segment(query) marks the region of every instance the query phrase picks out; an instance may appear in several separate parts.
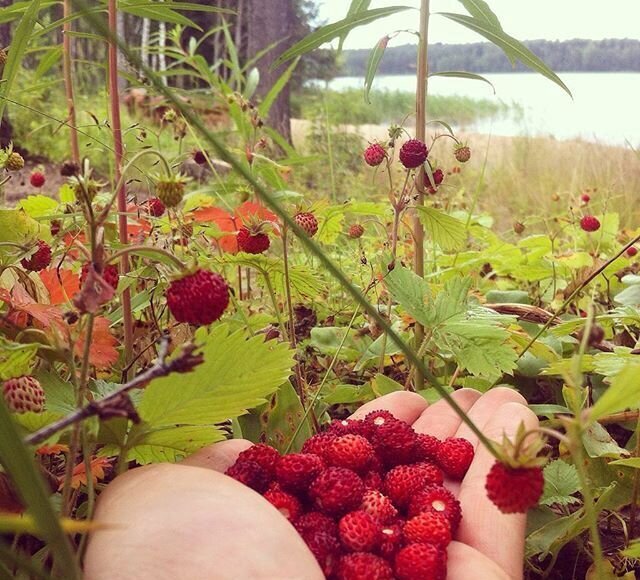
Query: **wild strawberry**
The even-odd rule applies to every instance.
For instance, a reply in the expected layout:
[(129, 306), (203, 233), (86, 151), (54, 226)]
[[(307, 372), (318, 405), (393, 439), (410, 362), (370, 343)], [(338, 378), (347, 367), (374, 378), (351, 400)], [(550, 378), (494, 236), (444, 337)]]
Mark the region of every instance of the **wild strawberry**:
[(261, 232), (253, 232), (246, 227), (241, 227), (236, 236), (239, 249), (244, 252), (251, 254), (260, 254), (266, 251), (270, 246), (270, 240), (269, 236)]
[(442, 441), (435, 437), (427, 434), (417, 433), (416, 452), (416, 458), (420, 460), (435, 460)]
[(177, 321), (197, 325), (207, 325), (219, 319), (227, 308), (229, 301), (229, 288), (225, 280), (218, 274), (207, 270), (199, 269), (194, 272), (171, 282), (166, 293), (167, 304), (171, 313)]
[(329, 445), (335, 438), (335, 436), (329, 433), (319, 433), (314, 435), (305, 441), (301, 449), (301, 453), (308, 453), (317, 455), (324, 459), (324, 455)]
[[(101, 275), (104, 279), (114, 290), (117, 289), (119, 281), (119, 271), (116, 265), (111, 264), (105, 266), (104, 270)], [(90, 263), (85, 263), (82, 268), (81, 273), (80, 279), (81, 285), (83, 285), (88, 275), (90, 267)]]
[(394, 580), (393, 570), (390, 565), (383, 559), (373, 554), (362, 552), (356, 552), (341, 557), (338, 564), (336, 576), (337, 580)]
[(454, 479), (461, 480), (466, 473), (474, 457), (474, 449), (472, 444), (464, 438), (447, 438), (442, 442), (436, 459), (446, 475)]
[(366, 438), (368, 438), (370, 434), (370, 428), (364, 421), (348, 419), (342, 420), (335, 420), (330, 423), (327, 429), (327, 433), (337, 436), (349, 434), (353, 434), (360, 435)]
[(589, 203), (591, 199), (589, 194), (584, 193), (586, 194), (582, 194), (580, 199), (585, 205)]
[(389, 498), (377, 490), (372, 489), (368, 489), (363, 496), (362, 502), (359, 509), (369, 515), (382, 524), (388, 524), (397, 518), (398, 512)]
[(440, 168), (436, 168), (432, 173), (433, 180), (435, 187), (431, 185), (429, 178), (425, 174), (425, 184), (427, 191), (431, 194), (435, 194), (439, 185), (443, 182), (444, 178), (444, 172)]
[(268, 472), (257, 463), (253, 461), (244, 460), (246, 461), (237, 461), (230, 467), (226, 470), (225, 474), (260, 493), (265, 492), (269, 486), (271, 480)]
[(537, 504), (543, 492), (544, 482), (543, 470), (539, 467), (525, 468), (512, 468), (500, 462), (495, 462), (487, 476), (485, 487), (489, 498), (503, 513), (525, 513), (530, 508)]
[(47, 268), (51, 262), (52, 253), (49, 245), (44, 240), (38, 240), (36, 243), (37, 248), (33, 254), (27, 258), (21, 259), (21, 264), (26, 270), (36, 272)]
[(386, 463), (390, 465), (394, 465), (412, 462), (415, 458), (415, 450), (417, 439), (416, 434), (412, 427), (403, 421), (400, 421), (394, 418), (385, 418), (381, 416), (377, 416), (372, 422), (374, 426), (371, 433), (371, 441), (381, 459)]
[(428, 155), (428, 150), (426, 145), (422, 141), (415, 139), (411, 139), (403, 144), (399, 152), (399, 159), (403, 166), (408, 169), (416, 168), (423, 164), (426, 160)]
[(458, 144), (454, 149), (454, 155), (457, 161), (461, 163), (465, 163), (470, 160), (471, 156), (471, 152), (470, 148), (466, 145)]
[(352, 224), (349, 228), (348, 233), (348, 237), (352, 239), (357, 239), (361, 238), (364, 233), (364, 228), (361, 224), (355, 223), (357, 224)]
[(385, 477), (385, 488), (388, 496), (393, 502), (396, 507), (403, 508), (407, 506), (413, 495), (426, 487), (429, 483), (420, 469), (410, 465), (401, 465), (395, 467), (388, 472)]
[(337, 537), (325, 531), (320, 530), (303, 537), (308, 547), (313, 554), (326, 577), (332, 577), (336, 568), (337, 562), (341, 552), (341, 548), (340, 543)]
[(384, 424), (386, 420), (397, 420), (394, 415), (390, 412), (384, 409), (382, 410), (372, 411), (365, 416), (364, 421), (366, 424), (370, 425), (372, 429), (374, 429)]
[(446, 516), (449, 521), (451, 527), (452, 533), (455, 533), (459, 525), (462, 515), (460, 503), (450, 491), (441, 485), (431, 485), (418, 492), (411, 498), (407, 512), (409, 517), (414, 517), (425, 512), (431, 512), (440, 513)]
[(518, 221), (514, 222), (513, 227), (514, 232), (518, 235), (522, 234), (525, 230), (526, 228), (524, 224), (521, 222)]
[(80, 168), (78, 164), (72, 161), (64, 161), (60, 167), (60, 175), (64, 177), (71, 177), (76, 175), (80, 172)]
[(3, 394), (5, 402), (9, 410), (16, 413), (21, 413), (32, 412), (39, 413), (44, 410), (45, 398), (45, 394), (38, 380), (31, 376), (26, 375), (20, 377), (8, 379), (3, 384)]
[(61, 230), (62, 224), (60, 220), (52, 220), (50, 224), (50, 232), (53, 237), (57, 236)]
[(193, 160), (199, 165), (203, 165), (207, 163), (207, 157), (205, 152), (201, 150), (195, 150), (193, 153)]
[(364, 484), (356, 473), (348, 469), (336, 467), (330, 467), (323, 471), (312, 483), (309, 488), (309, 495), (316, 507), (323, 512), (329, 515), (338, 516), (357, 508), (361, 503), (364, 492)]
[(348, 513), (341, 518), (338, 525), (339, 535), (341, 541), (344, 547), (352, 551), (361, 551), (370, 552), (380, 543), (381, 524), (366, 512), (360, 510), (356, 510)]
[(313, 511), (302, 514), (294, 523), (294, 525), (299, 534), (304, 538), (309, 537), (314, 533), (320, 531), (324, 531), (336, 537), (338, 533), (338, 527), (334, 520), (330, 517), (320, 512), (314, 511)]
[(9, 171), (17, 171), (21, 170), (24, 166), (24, 160), (22, 156), (17, 152), (13, 151), (8, 156), (5, 163), (5, 168)]
[(631, 258), (637, 255), (638, 251), (638, 249), (634, 246), (632, 246), (628, 248), (626, 252), (627, 257)]
[(435, 464), (429, 461), (423, 461), (411, 465), (420, 473), (424, 480), (426, 485), (442, 485), (444, 481), (444, 475), (442, 470)]
[(247, 460), (256, 462), (272, 476), (275, 474), (275, 469), (281, 454), (271, 446), (264, 444), (255, 444), (239, 454), (238, 456), (238, 460), (243, 461)]
[(361, 472), (366, 470), (372, 460), (374, 453), (374, 449), (367, 439), (359, 435), (349, 434), (337, 437), (328, 445), (325, 455), (325, 459), (328, 465), (350, 469), (356, 472)]
[(34, 187), (39, 188), (43, 186), (45, 182), (45, 176), (42, 172), (36, 171), (34, 171), (30, 176), (30, 184)]
[(379, 471), (369, 470), (363, 477), (363, 482), (367, 490), (376, 490), (381, 491), (384, 486), (384, 481), (382, 476)]
[(182, 175), (178, 174), (177, 175), (161, 176), (156, 183), (156, 195), (167, 208), (174, 208), (182, 201), (185, 191), (186, 180)]
[(407, 543), (424, 543), (433, 544), (444, 549), (451, 541), (451, 526), (447, 517), (443, 514), (435, 512), (423, 512), (407, 521), (403, 528), (404, 537)]
[(446, 576), (446, 551), (437, 548), (434, 544), (414, 543), (406, 546), (399, 551), (395, 557), (395, 571), (396, 577), (400, 580), (445, 580)]
[(286, 490), (296, 492), (305, 490), (309, 485), (318, 475), (324, 467), (322, 459), (318, 456), (313, 454), (298, 453), (281, 456), (276, 465), (276, 479), (281, 486)]
[(583, 231), (588, 232), (594, 232), (600, 229), (601, 225), (600, 221), (596, 217), (592, 215), (585, 215), (580, 221), (580, 226)]
[(383, 526), (381, 533), (381, 540), (377, 550), (380, 555), (386, 559), (392, 559), (402, 546), (403, 540), (402, 528), (400, 523), (396, 522)]
[(70, 180), (71, 186), (77, 199), (87, 199), (90, 203), (94, 199), (101, 189), (101, 184), (90, 178), (86, 179), (77, 175)]
[(263, 497), (269, 501), (284, 516), (291, 522), (295, 522), (301, 514), (303, 510), (301, 502), (294, 496), (283, 491), (270, 489), (265, 492)]
[(383, 146), (378, 143), (373, 143), (368, 146), (365, 150), (363, 156), (365, 161), (368, 165), (373, 167), (378, 166), (383, 162), (386, 157), (386, 151)]
[(152, 197), (147, 200), (147, 209), (149, 214), (153, 217), (160, 217), (166, 212), (166, 207), (162, 201), (157, 197)]
[(309, 237), (313, 237), (317, 233), (318, 227), (318, 223), (317, 219), (313, 213), (307, 212), (299, 212), (293, 217), (296, 223)]

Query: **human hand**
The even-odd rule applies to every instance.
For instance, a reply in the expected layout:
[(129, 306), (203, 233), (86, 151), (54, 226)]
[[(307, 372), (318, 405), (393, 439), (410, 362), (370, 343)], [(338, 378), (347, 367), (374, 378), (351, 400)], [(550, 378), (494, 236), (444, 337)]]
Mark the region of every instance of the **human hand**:
[[(96, 515), (97, 522), (108, 526), (93, 533), (86, 558), (86, 580), (209, 579), (322, 579), (323, 575), (314, 558), (295, 530), (280, 513), (256, 493), (222, 474), (251, 443), (243, 440), (231, 440), (205, 448), (177, 465), (157, 465), (133, 470), (111, 483), (101, 497)], [(486, 475), (495, 459), (444, 401), (428, 406), (421, 396), (399, 391), (368, 403), (353, 415), (359, 419), (373, 410), (387, 409), (398, 418), (412, 424), (416, 431), (444, 438), (453, 436), (467, 438), (476, 448), (475, 458), (463, 482), (446, 482), (461, 502), (463, 518), (455, 538), (448, 548), (448, 580), (467, 580), (471, 570), (474, 578), (492, 580), (521, 579), (526, 518), (523, 514), (503, 514), (488, 500), (484, 487)], [(452, 395), (489, 439), (500, 440), (504, 433), (512, 437), (522, 421), (528, 430), (537, 426), (537, 419), (521, 395), (511, 389), (497, 388), (483, 394), (463, 388)]]

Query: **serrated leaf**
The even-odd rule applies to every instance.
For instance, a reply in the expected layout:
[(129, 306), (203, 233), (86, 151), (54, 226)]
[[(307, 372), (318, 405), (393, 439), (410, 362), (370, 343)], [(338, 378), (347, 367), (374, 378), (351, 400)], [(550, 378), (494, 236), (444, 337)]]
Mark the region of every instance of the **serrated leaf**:
[(454, 251), (464, 248), (467, 236), (466, 224), (459, 220), (437, 209), (425, 206), (416, 206), (421, 222), (431, 237), (435, 244), (445, 251)]
[(19, 201), (19, 205), (29, 216), (35, 218), (49, 216), (54, 214), (57, 212), (58, 202), (51, 198), (40, 194), (38, 195), (31, 195)]
[(579, 500), (571, 495), (580, 490), (580, 480), (575, 466), (568, 464), (561, 460), (555, 460), (548, 464), (544, 469), (545, 484), (542, 498), (540, 503), (550, 506), (554, 504), (566, 505), (577, 502)]
[[(27, 246), (34, 243), (38, 239), (50, 240), (50, 233), (36, 221), (31, 218), (23, 209), (0, 209), (0, 243), (9, 243)], [(5, 258), (9, 256), (16, 256), (22, 253), (20, 249), (12, 246), (0, 245), (0, 258)]]
[(56, 373), (52, 371), (39, 371), (36, 375), (45, 393), (46, 405), (47, 410), (58, 413), (61, 415), (66, 415), (73, 412), (77, 409), (74, 389), (72, 384), (65, 381)]
[(426, 326), (430, 326), (432, 322), (432, 318), (428, 313), (426, 305), (426, 301), (430, 295), (428, 283), (409, 269), (397, 265), (385, 278), (385, 285), (395, 300), (418, 322)]
[(34, 343), (28, 344), (16, 343), (8, 340), (0, 335), (0, 380), (4, 381), (8, 379), (30, 374), (38, 348), (38, 344)]

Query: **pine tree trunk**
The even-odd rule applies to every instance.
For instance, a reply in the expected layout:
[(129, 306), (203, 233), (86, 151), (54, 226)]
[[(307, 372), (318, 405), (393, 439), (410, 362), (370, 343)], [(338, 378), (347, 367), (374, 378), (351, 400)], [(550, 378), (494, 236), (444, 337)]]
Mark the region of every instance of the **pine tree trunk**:
[[(264, 97), (290, 63), (271, 71), (271, 66), (277, 57), (292, 44), (295, 14), (293, 0), (270, 0), (266, 3), (262, 0), (249, 0), (244, 7), (248, 24), (248, 58), (252, 58), (266, 48), (276, 42), (280, 41), (276, 48), (268, 52), (256, 62), (260, 73), (260, 81), (257, 93), (257, 97)], [(290, 93), (288, 84), (280, 93), (271, 108), (267, 121), (268, 125), (278, 131), (287, 141), (291, 142), (290, 110)]]

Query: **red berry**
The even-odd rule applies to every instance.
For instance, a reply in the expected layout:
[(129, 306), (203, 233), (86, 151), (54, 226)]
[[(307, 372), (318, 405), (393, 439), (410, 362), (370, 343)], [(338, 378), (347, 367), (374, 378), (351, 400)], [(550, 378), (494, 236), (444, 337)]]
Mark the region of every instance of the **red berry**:
[(237, 461), (224, 473), (227, 475), (260, 493), (265, 492), (269, 486), (270, 482), (270, 478), (268, 472), (257, 463), (253, 461)]
[(434, 180), (435, 187), (432, 186), (430, 181), (425, 174), (425, 185), (427, 189), (430, 194), (435, 194), (439, 185), (443, 182), (444, 178), (444, 172), (438, 168), (432, 172), (433, 182)]
[(591, 198), (590, 197), (587, 193), (581, 195), (581, 200), (584, 204), (588, 204), (589, 203)]
[(638, 249), (634, 246), (632, 246), (627, 249), (626, 254), (629, 258), (631, 258), (637, 255), (638, 251)]
[(405, 168), (410, 169), (418, 167), (426, 161), (428, 154), (428, 150), (426, 146), (422, 141), (415, 139), (411, 139), (403, 144), (399, 152), (399, 157), (400, 161)]
[(445, 580), (446, 576), (446, 552), (431, 544), (419, 543), (413, 543), (403, 548), (396, 554), (395, 561), (395, 571), (396, 577), (400, 580)]
[(166, 212), (166, 208), (163, 202), (157, 197), (153, 197), (147, 200), (147, 207), (149, 215), (153, 217), (160, 217)]
[(197, 150), (193, 152), (193, 160), (199, 165), (203, 165), (207, 163), (207, 157), (205, 152), (201, 150)]
[(407, 543), (424, 543), (433, 544), (444, 549), (451, 541), (451, 526), (447, 517), (443, 514), (435, 512), (424, 512), (407, 521), (403, 529), (404, 536)]
[(298, 532), (303, 538), (310, 537), (316, 532), (323, 531), (337, 537), (338, 531), (337, 525), (333, 519), (323, 513), (315, 511), (311, 511), (303, 514), (293, 523)]
[(412, 427), (406, 423), (393, 418), (386, 418), (378, 416), (372, 420), (374, 427), (372, 428), (371, 441), (380, 457), (386, 464), (393, 465), (412, 462), (415, 458), (415, 451), (417, 440), (416, 434)]
[(322, 569), (326, 577), (331, 577), (336, 567), (338, 558), (341, 551), (341, 547), (338, 539), (333, 535), (325, 531), (319, 530), (303, 538)]
[(457, 161), (461, 163), (466, 163), (471, 157), (471, 151), (469, 147), (465, 145), (458, 145), (454, 150), (454, 155)]
[(398, 516), (398, 512), (389, 498), (376, 489), (368, 489), (363, 496), (362, 502), (359, 509), (365, 512), (382, 524), (387, 524), (395, 520)]
[(357, 552), (340, 557), (336, 576), (337, 580), (394, 580), (393, 571), (391, 567), (384, 559), (372, 554), (363, 552)]
[(317, 233), (318, 229), (318, 223), (317, 219), (313, 213), (307, 212), (299, 212), (293, 217), (296, 223), (309, 237), (313, 237)]
[(303, 507), (301, 503), (295, 496), (280, 490), (270, 489), (264, 493), (264, 498), (266, 499), (279, 510), (282, 515), (292, 522), (296, 521), (303, 511)]
[(364, 227), (360, 224), (355, 223), (357, 224), (352, 224), (349, 228), (348, 233), (348, 237), (352, 239), (357, 239), (361, 238), (364, 233)]
[(537, 467), (529, 468), (512, 468), (496, 461), (488, 473), (485, 485), (488, 497), (503, 513), (525, 513), (530, 508), (537, 504), (543, 492), (544, 480), (542, 469)]
[(309, 495), (318, 509), (329, 515), (339, 516), (358, 507), (361, 503), (364, 492), (364, 484), (358, 475), (354, 472), (345, 468), (331, 467), (323, 471), (313, 482), (309, 488)]
[(296, 492), (305, 490), (309, 485), (318, 475), (324, 467), (322, 459), (317, 455), (305, 453), (297, 453), (280, 457), (276, 465), (276, 479), (284, 489)]
[(8, 379), (3, 384), (3, 394), (5, 402), (9, 410), (16, 413), (23, 413), (30, 412), (39, 413), (44, 410), (45, 398), (45, 394), (38, 380), (31, 376), (26, 375), (20, 377)]
[(381, 531), (381, 541), (378, 547), (377, 552), (383, 557), (387, 559), (392, 559), (401, 547), (403, 542), (402, 528), (400, 522), (384, 525)]
[(377, 143), (373, 143), (368, 146), (365, 150), (363, 156), (365, 161), (368, 165), (373, 167), (378, 166), (383, 162), (386, 157), (386, 151), (381, 145)]
[(27, 270), (36, 272), (47, 268), (51, 262), (52, 253), (51, 248), (44, 240), (38, 240), (36, 243), (37, 248), (33, 254), (27, 258), (23, 258), (21, 261), (21, 265)]
[(306, 440), (301, 449), (301, 453), (309, 453), (317, 455), (324, 459), (326, 451), (329, 445), (335, 438), (335, 436), (329, 433), (319, 433)]
[(600, 229), (601, 225), (600, 221), (594, 216), (590, 215), (585, 215), (580, 221), (580, 228), (586, 232), (594, 232)]
[(442, 442), (438, 451), (437, 460), (446, 475), (454, 479), (461, 480), (466, 473), (474, 457), (474, 447), (470, 442), (462, 438), (447, 438)]
[(206, 270), (199, 269), (194, 272), (171, 282), (166, 293), (167, 304), (171, 313), (177, 321), (197, 325), (207, 325), (219, 319), (227, 308), (229, 301), (229, 289), (227, 283), (219, 274)]
[(419, 468), (412, 465), (401, 465), (393, 468), (386, 474), (385, 481), (385, 486), (388, 497), (392, 500), (395, 506), (399, 508), (403, 508), (407, 506), (413, 495), (431, 483), (427, 479), (423, 473)]
[(416, 456), (418, 460), (432, 460), (436, 459), (438, 451), (441, 445), (441, 441), (435, 437), (427, 434), (417, 433)]
[[(112, 264), (105, 266), (102, 276), (107, 283), (116, 290), (119, 282), (119, 274), (118, 267)], [(82, 268), (80, 279), (81, 284), (83, 285), (87, 277), (89, 271), (90, 265), (89, 263), (85, 263)]]
[(346, 419), (344, 420), (335, 420), (330, 423), (327, 429), (327, 433), (337, 436), (349, 434), (353, 434), (360, 435), (366, 438), (368, 438), (370, 434), (370, 428), (364, 421), (356, 420)]
[(423, 461), (412, 465), (416, 469), (417, 469), (425, 481), (426, 485), (442, 485), (444, 481), (444, 475), (442, 470), (435, 464), (429, 461)]
[(247, 227), (242, 227), (238, 232), (236, 237), (239, 249), (244, 252), (251, 254), (260, 254), (266, 251), (270, 245), (270, 238), (265, 233), (252, 233)]
[(460, 503), (450, 491), (441, 485), (431, 485), (420, 491), (413, 496), (409, 504), (408, 513), (408, 517), (413, 517), (425, 512), (432, 512), (444, 514), (448, 518), (453, 534), (457, 530), (462, 516)]
[(377, 546), (381, 539), (381, 524), (365, 511), (357, 510), (347, 514), (340, 519), (338, 526), (340, 539), (344, 547), (353, 551), (363, 551), (367, 552), (371, 551)]
[(367, 439), (359, 435), (349, 434), (337, 437), (327, 446), (325, 458), (328, 465), (350, 469), (356, 472), (366, 471), (374, 455), (374, 449)]
[(42, 172), (36, 171), (35, 171), (31, 174), (30, 179), (30, 184), (34, 187), (39, 188), (43, 186), (45, 182), (46, 181), (45, 176)]
[(366, 490), (371, 490), (369, 489), (381, 491), (383, 489), (384, 483), (383, 477), (379, 471), (371, 470), (364, 475), (362, 479)]
[(280, 457), (279, 451), (265, 444), (255, 444), (238, 455), (238, 461), (253, 461), (257, 463), (272, 476), (275, 474), (276, 465)]

